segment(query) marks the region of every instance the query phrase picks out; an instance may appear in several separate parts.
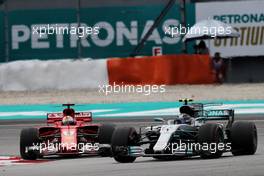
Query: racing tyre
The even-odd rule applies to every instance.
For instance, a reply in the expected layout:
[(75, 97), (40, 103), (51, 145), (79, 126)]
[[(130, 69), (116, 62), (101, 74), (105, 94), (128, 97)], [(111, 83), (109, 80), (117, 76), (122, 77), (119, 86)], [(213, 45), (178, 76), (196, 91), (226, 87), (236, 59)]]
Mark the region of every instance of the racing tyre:
[(40, 141), (39, 138), (39, 136), (38, 129), (34, 128), (29, 128), (25, 129), (22, 129), (21, 133), (20, 134), (20, 154), (23, 159), (28, 160), (36, 160), (38, 158), (39, 154), (39, 152), (37, 151), (27, 151), (27, 147), (33, 146), (33, 144), (38, 145)]
[(118, 127), (120, 128), (116, 128), (113, 134), (112, 139), (112, 151), (114, 159), (118, 162), (123, 163), (130, 163), (135, 161), (136, 157), (130, 156), (128, 154), (128, 146), (137, 146), (138, 141), (139, 137), (138, 133), (136, 131), (133, 127)]
[(239, 122), (234, 122), (231, 128), (230, 132), (232, 151), (231, 149), (232, 154), (236, 156), (239, 155), (254, 155), (257, 149), (258, 140), (257, 133), (257, 129), (254, 123), (252, 122), (247, 122), (237, 121)]
[[(99, 127), (98, 138), (98, 140), (99, 144), (103, 145), (107, 145), (105, 146), (100, 147), (99, 151), (99, 155), (103, 157), (107, 157), (112, 155), (111, 148), (111, 143), (112, 135), (115, 129), (115, 125), (113, 124), (101, 124), (103, 125)], [(108, 145), (110, 146), (107, 146)]]
[(200, 127), (198, 133), (198, 141), (201, 146), (207, 145), (206, 149), (208, 149), (209, 150), (204, 150), (204, 148), (202, 148), (200, 156), (202, 157), (200, 158), (209, 159), (218, 158), (222, 156), (223, 152), (223, 150), (219, 150), (218, 146), (220, 142), (221, 143), (224, 144), (224, 134), (221, 127), (217, 124), (215, 124), (207, 123)]

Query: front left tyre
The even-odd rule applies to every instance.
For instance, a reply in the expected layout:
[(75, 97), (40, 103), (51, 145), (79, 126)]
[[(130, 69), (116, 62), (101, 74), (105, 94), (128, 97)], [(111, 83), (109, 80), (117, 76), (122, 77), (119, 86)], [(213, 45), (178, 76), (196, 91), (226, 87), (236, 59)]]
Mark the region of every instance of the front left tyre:
[(131, 146), (137, 146), (138, 144), (139, 136), (134, 127), (119, 127), (115, 129), (115, 130), (112, 137), (112, 150), (113, 156), (116, 161), (120, 163), (130, 163), (135, 161), (136, 159), (137, 158), (133, 156), (129, 156), (128, 151), (128, 147)]
[(20, 134), (20, 154), (23, 159), (28, 160), (36, 160), (38, 158), (39, 154), (40, 153), (36, 150), (27, 150), (29, 149), (27, 148), (35, 145), (39, 145), (40, 143), (39, 137), (39, 133), (38, 129), (34, 128), (29, 128), (25, 129), (22, 129), (21, 133)]

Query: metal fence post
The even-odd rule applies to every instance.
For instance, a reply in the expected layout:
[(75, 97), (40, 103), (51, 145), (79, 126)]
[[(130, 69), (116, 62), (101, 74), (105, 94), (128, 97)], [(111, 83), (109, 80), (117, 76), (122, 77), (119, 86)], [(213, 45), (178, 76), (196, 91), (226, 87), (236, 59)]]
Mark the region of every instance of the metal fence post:
[(138, 55), (138, 54), (144, 46), (146, 41), (150, 36), (154, 30), (155, 29), (157, 28), (162, 20), (167, 14), (173, 6), (174, 5), (176, 0), (169, 0), (166, 4), (166, 5), (163, 9), (159, 15), (155, 20), (153, 24), (142, 39), (134, 49), (130, 55), (132, 57), (134, 57)]
[(10, 43), (9, 38), (9, 28), (8, 13), (9, 9), (8, 11), (8, 1), (6, 0), (3, 2), (4, 4), (3, 3), (4, 7), (4, 39), (5, 55), (5, 62), (8, 62), (9, 60), (10, 55), (9, 46)]
[[(79, 29), (81, 24), (80, 17), (81, 19), (80, 15), (81, 5), (81, 0), (77, 0), (77, 9), (76, 13), (77, 19), (77, 25), (79, 31)], [(78, 34), (77, 49), (77, 59), (80, 59), (81, 57), (82, 52), (81, 49), (81, 43), (79, 35)]]
[[(180, 8), (182, 9), (180, 9), (181, 13), (181, 22), (185, 28), (186, 26), (187, 28), (186, 22), (187, 24), (186, 19), (186, 0), (182, 0)], [(187, 46), (186, 42), (183, 42), (182, 48), (182, 52), (185, 53), (187, 53)]]

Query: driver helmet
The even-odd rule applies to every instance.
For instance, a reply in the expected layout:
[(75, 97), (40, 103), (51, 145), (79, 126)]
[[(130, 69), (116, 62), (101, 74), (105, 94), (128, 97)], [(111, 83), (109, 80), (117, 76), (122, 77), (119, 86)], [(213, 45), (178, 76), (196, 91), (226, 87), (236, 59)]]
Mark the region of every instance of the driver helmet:
[(192, 117), (196, 116), (195, 115), (195, 111), (193, 107), (188, 105), (183, 105), (185, 106), (181, 106), (179, 109), (180, 113), (182, 114), (186, 114)]
[(181, 113), (179, 116), (179, 118), (182, 124), (192, 124), (192, 122), (193, 118), (188, 114), (184, 113)]
[(71, 116), (64, 116), (62, 120), (62, 124), (65, 125), (74, 125), (75, 123), (75, 121), (73, 117)]

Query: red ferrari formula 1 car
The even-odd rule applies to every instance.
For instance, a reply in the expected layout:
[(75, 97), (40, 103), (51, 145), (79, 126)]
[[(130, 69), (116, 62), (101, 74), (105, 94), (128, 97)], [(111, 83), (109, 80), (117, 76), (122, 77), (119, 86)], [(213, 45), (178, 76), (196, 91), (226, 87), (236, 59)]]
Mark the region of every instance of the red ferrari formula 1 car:
[(78, 156), (82, 154), (98, 154), (102, 156), (109, 156), (111, 152), (110, 146), (112, 134), (115, 128), (115, 126), (111, 124), (98, 124), (92, 123), (92, 112), (77, 112), (71, 107), (75, 104), (63, 104), (63, 106), (67, 106), (62, 113), (47, 113), (47, 126), (36, 128), (29, 128), (21, 130), (20, 139), (20, 154), (23, 159), (32, 160), (45, 156), (54, 155), (58, 155), (62, 156), (69, 155), (74, 155)]

